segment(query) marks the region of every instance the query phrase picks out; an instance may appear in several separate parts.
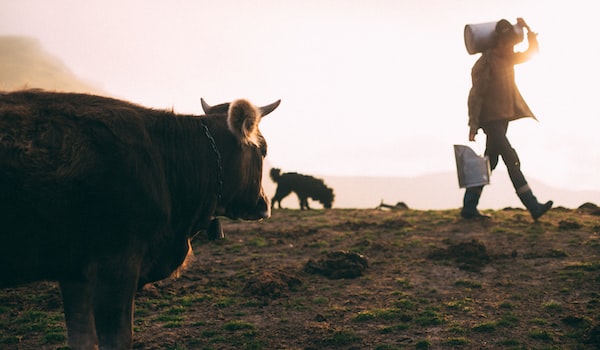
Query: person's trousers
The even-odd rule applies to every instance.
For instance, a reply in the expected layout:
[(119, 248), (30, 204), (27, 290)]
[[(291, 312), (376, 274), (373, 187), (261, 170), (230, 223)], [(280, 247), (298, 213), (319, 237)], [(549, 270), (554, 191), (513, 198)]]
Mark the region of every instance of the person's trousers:
[(512, 183), (516, 191), (518, 192), (528, 184), (520, 168), (520, 163), (519, 158), (516, 152), (512, 147), (506, 136), (509, 121), (500, 120), (485, 123), (481, 126), (487, 136), (485, 154), (489, 157), (491, 170), (495, 169), (501, 156), (506, 166)]

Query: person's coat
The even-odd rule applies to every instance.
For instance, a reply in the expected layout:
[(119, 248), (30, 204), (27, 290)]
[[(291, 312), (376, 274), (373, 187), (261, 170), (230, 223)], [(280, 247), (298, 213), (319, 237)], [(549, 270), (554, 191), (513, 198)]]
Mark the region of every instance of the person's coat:
[(525, 101), (516, 85), (514, 77), (514, 65), (528, 61), (532, 53), (537, 52), (538, 46), (535, 34), (528, 33), (529, 48), (524, 52), (518, 52), (506, 57), (499, 56), (493, 48), (484, 52), (474, 65), (471, 72), (472, 86), (468, 96), (469, 128), (477, 130), (484, 122), (495, 120), (513, 120), (526, 117), (537, 119)]

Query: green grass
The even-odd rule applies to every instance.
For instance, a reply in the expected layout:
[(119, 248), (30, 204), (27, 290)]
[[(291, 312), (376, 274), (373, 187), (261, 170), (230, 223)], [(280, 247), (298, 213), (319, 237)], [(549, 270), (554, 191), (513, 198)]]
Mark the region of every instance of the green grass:
[(560, 302), (554, 301), (548, 301), (550, 302), (546, 302), (542, 305), (545, 310), (549, 312), (559, 312), (563, 310), (562, 305)]
[(472, 327), (472, 330), (476, 332), (483, 333), (490, 333), (496, 331), (497, 327), (498, 327), (497, 323), (493, 321), (488, 321), (490, 322), (484, 322), (476, 325)]
[(325, 338), (323, 342), (326, 346), (336, 347), (349, 345), (359, 341), (360, 337), (353, 332), (344, 330), (342, 331), (337, 331), (330, 336)]
[(373, 309), (375, 310), (364, 311), (359, 313), (354, 317), (354, 321), (359, 322), (369, 321), (374, 320), (384, 320), (388, 321), (392, 320), (397, 321), (408, 321), (412, 320), (412, 316), (399, 309)]
[(418, 325), (423, 327), (439, 325), (443, 324), (445, 322), (445, 318), (444, 314), (432, 309), (428, 309), (418, 314), (414, 321)]
[(466, 346), (466, 345), (470, 344), (469, 340), (467, 338), (461, 337), (457, 337), (459, 338), (449, 338), (442, 341), (441, 343), (443, 346), (458, 347)]
[(242, 330), (254, 330), (255, 326), (252, 324), (243, 321), (237, 320), (235, 321), (230, 321), (224, 324), (223, 327), (224, 330), (232, 332)]
[(554, 337), (552, 333), (546, 330), (540, 330), (536, 329), (534, 330), (530, 330), (528, 333), (529, 337), (532, 339), (546, 341), (548, 342), (553, 340)]
[(253, 246), (251, 247), (262, 248), (266, 247), (269, 245), (268, 241), (264, 238), (259, 236), (260, 237), (255, 237), (251, 239), (248, 241), (248, 245)]

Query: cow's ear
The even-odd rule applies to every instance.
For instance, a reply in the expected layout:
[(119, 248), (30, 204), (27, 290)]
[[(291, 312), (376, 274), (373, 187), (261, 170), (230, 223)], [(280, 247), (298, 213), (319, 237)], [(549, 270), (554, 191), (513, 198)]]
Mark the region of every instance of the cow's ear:
[(231, 132), (243, 143), (250, 145), (259, 146), (259, 138), (258, 125), (261, 118), (261, 111), (248, 101), (243, 99), (234, 101), (230, 104), (228, 112), (228, 125)]

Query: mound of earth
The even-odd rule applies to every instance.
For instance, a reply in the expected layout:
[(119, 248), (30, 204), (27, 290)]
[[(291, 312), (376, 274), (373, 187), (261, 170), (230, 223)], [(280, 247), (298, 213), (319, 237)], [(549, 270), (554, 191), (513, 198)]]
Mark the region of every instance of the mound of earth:
[(450, 245), (447, 249), (438, 249), (432, 252), (428, 256), (429, 259), (438, 260), (451, 260), (458, 264), (458, 268), (469, 271), (480, 271), (485, 265), (489, 263), (491, 259), (487, 252), (486, 246), (478, 240), (472, 240), (468, 242), (462, 242)]
[(280, 297), (290, 290), (292, 290), (296, 287), (301, 285), (303, 281), (289, 273), (281, 271), (272, 272), (264, 271), (257, 275), (249, 277), (242, 291), (246, 295), (262, 298), (275, 299)]
[(323, 275), (331, 279), (352, 278), (361, 276), (368, 266), (368, 261), (366, 257), (360, 254), (344, 251), (329, 252), (325, 257), (315, 261), (311, 258), (304, 267), (304, 271), (308, 273), (319, 274)]

